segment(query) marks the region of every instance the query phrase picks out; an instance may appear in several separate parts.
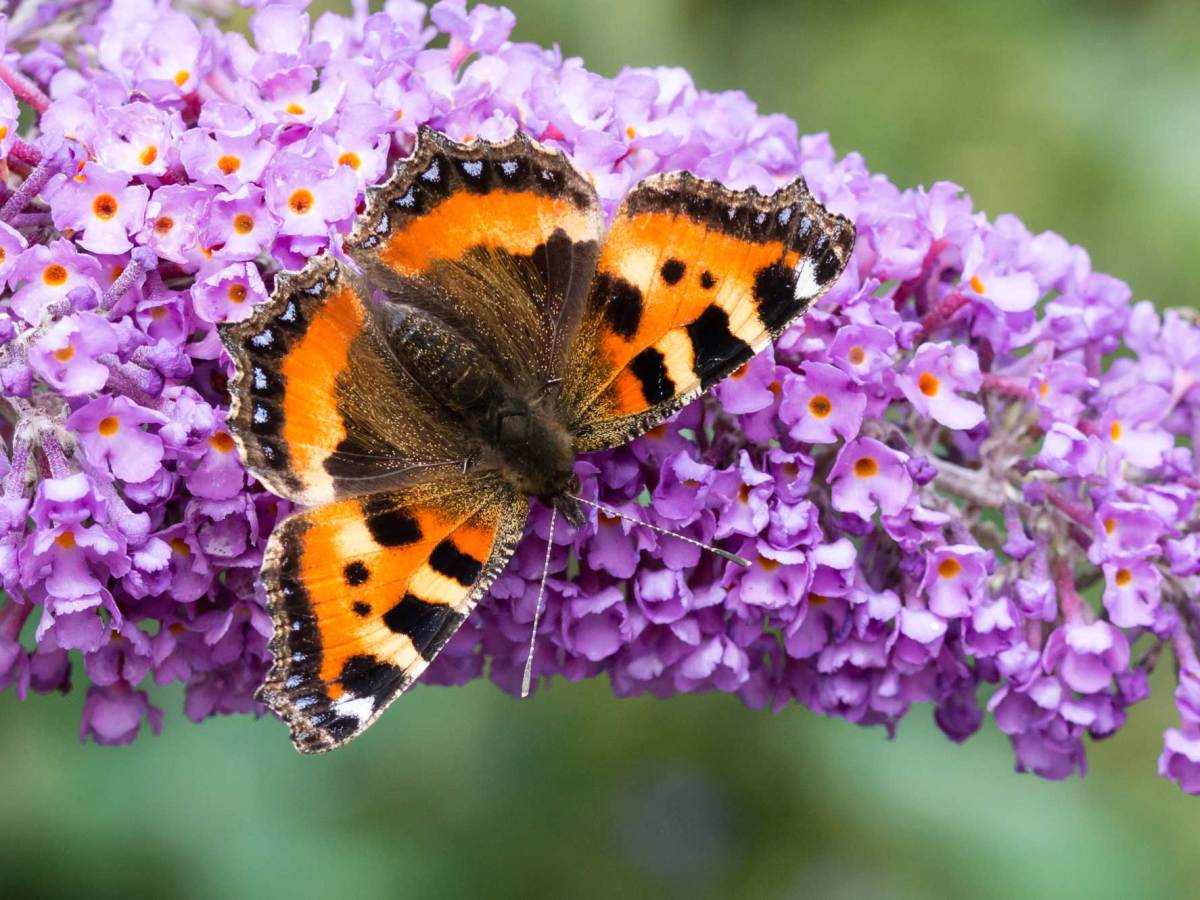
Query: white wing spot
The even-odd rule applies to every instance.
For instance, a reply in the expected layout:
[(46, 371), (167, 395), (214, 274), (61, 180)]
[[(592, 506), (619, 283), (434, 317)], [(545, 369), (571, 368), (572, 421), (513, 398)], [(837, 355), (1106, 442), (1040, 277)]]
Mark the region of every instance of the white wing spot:
[(273, 332), (268, 328), (251, 338), (251, 344), (256, 347), (263, 348), (271, 346), (274, 340)]
[(787, 207), (780, 211), (778, 215), (778, 220), (780, 225), (787, 225), (791, 218), (793, 211), (791, 207)]
[(500, 162), (500, 167), (503, 174), (508, 177), (512, 177), (517, 173), (518, 165), (515, 161), (509, 160)]
[(408, 191), (398, 200), (396, 201), (399, 206), (404, 207), (411, 207), (415, 205), (415, 194), (411, 186)]
[(268, 387), (268, 382), (266, 374), (264, 370), (256, 366), (253, 370), (254, 387), (259, 390), (264, 390)]
[(253, 420), (255, 424), (261, 425), (266, 423), (269, 419), (269, 415), (266, 409), (261, 406), (255, 406), (253, 413)]
[(440, 177), (439, 164), (435, 160), (421, 176), (424, 181), (437, 182)]
[(462, 169), (471, 177), (476, 178), (481, 175), (483, 168), (482, 161), (467, 161), (462, 163)]
[(808, 300), (816, 296), (821, 290), (815, 276), (815, 268), (809, 259), (804, 259), (796, 266), (796, 280), (794, 292), (794, 299), (799, 301)]
[(334, 702), (331, 707), (341, 715), (352, 716), (360, 722), (365, 722), (373, 714), (375, 707), (374, 697), (367, 696), (365, 697), (345, 697)]
[(280, 318), (282, 321), (290, 323), (296, 321), (297, 315), (297, 309), (294, 302), (290, 300)]

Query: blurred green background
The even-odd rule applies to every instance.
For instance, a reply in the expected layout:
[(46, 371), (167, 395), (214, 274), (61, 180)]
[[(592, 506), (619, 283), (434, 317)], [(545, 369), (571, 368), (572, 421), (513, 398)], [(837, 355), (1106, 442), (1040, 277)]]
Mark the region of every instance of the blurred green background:
[[(915, 711), (894, 740), (794, 708), (779, 715), (749, 711), (727, 695), (615, 701), (604, 683), (556, 684), (522, 704), (482, 683), (463, 689), (415, 689), (362, 740), (331, 756), (301, 759), (291, 748), (282, 725), (243, 717), (191, 725), (178, 713), (179, 691), (156, 694), (169, 711), (165, 734), (126, 748), (80, 747), (75, 736), (83, 692), (20, 703), (8, 692), (0, 700), (0, 894), (209, 898), (314, 897), (749, 898), (1107, 898), (1195, 896), (1200, 882), (1200, 805), (1154, 775), (1162, 728), (1175, 723), (1168, 671), (1159, 671), (1155, 693), (1114, 740), (1090, 748), (1090, 776), (1059, 784), (1013, 774), (1009, 745), (991, 724), (961, 748), (939, 735), (927, 710)], [(1199, 255), (1200, 6), (1175, 2), (800, 3), (783, 0), (620, 0), (605, 3), (516, 0), (517, 39), (555, 43), (606, 75), (628, 65), (685, 65), (703, 88), (743, 88), (766, 110), (788, 112), (805, 132), (828, 130), (839, 152), (855, 150), (902, 187), (946, 178), (964, 185), (987, 213), (1016, 212), (1035, 230), (1052, 228), (1090, 249), (1096, 269), (1117, 274), (1160, 305), (1193, 304)]]

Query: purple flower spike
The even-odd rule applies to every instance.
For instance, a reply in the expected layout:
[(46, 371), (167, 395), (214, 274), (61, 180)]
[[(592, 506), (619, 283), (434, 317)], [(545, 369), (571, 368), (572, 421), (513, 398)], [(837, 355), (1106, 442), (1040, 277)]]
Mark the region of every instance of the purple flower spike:
[[(761, 115), (745, 94), (701, 91), (682, 69), (627, 69), (611, 80), (535, 45), (512, 42), (512, 12), (457, 0), (426, 5), (400, 0), (373, 14), (310, 16), (303, 3), (265, 4), (250, 17), (248, 37), (157, 4), (71, 4), (72, 32), (33, 48), (11, 31), (0, 76), (0, 151), (14, 160), (0, 213), (0, 381), (14, 420), (0, 466), (0, 684), (22, 693), (87, 688), (81, 733), (101, 743), (125, 743), (162, 723), (143, 686), (182, 682), (187, 717), (262, 712), (253, 698), (271, 656), (259, 571), (270, 532), (290, 508), (247, 474), (227, 425), (230, 367), (216, 325), (246, 318), (283, 270), (340, 247), (371, 187), (408, 153), (422, 124), (462, 139), (504, 139), (518, 129), (567, 155), (588, 176), (609, 216), (640, 178), (677, 169), (764, 194), (803, 175), (815, 198), (854, 221), (857, 247), (842, 277), (803, 319), (706, 396), (628, 445), (578, 460), (582, 495), (631, 518), (598, 513), (579, 531), (557, 526), (536, 664), (538, 679), (607, 677), (618, 695), (724, 690), (761, 709), (792, 704), (892, 731), (914, 707), (928, 704), (947, 737), (961, 741), (983, 726), (982, 693), (1021, 770), (1059, 779), (1085, 771), (1087, 739), (1111, 736), (1148, 692), (1148, 669), (1169, 642), (1178, 660), (1178, 726), (1165, 733), (1159, 771), (1186, 791), (1200, 793), (1200, 666), (1193, 651), (1200, 541), (1192, 525), (1200, 505), (1200, 329), (1186, 315), (1133, 302), (1127, 285), (1091, 269), (1087, 252), (1052, 233), (1033, 234), (1013, 215), (989, 220), (957, 184), (902, 190), (821, 135), (801, 136), (786, 117)], [(510, 692), (520, 683), (550, 516), (538, 508), (511, 564), (426, 676), (439, 684), (488, 677)], [(658, 525), (749, 558), (747, 570), (638, 523)], [(1084, 584), (1102, 589), (1102, 602), (1085, 602)]]

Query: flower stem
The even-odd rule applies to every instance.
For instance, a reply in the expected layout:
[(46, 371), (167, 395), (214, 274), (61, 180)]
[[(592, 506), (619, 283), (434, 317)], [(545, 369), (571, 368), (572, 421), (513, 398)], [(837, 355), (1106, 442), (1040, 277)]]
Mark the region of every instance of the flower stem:
[(10, 88), (18, 99), (25, 102), (36, 110), (39, 114), (44, 113), (51, 103), (50, 99), (31, 79), (0, 61), (0, 80)]

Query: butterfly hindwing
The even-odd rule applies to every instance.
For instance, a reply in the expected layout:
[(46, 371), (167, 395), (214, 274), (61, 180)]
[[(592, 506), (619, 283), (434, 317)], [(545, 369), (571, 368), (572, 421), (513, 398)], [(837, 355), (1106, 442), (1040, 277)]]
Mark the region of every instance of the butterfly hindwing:
[(462, 477), (336, 502), (288, 517), (272, 534), (262, 572), (276, 629), (272, 645), (274, 664), (260, 693), (260, 699), (290, 722), (294, 744), (305, 753), (332, 749), (359, 734), (425, 670), (505, 565), (522, 533), (529, 503), (492, 477)]
[(454, 466), (462, 461), (463, 430), (425, 397), (417, 380), (401, 368), (388, 348), (378, 309), (359, 279), (327, 255), (312, 259), (300, 273), (278, 275), (272, 296), (247, 320), (222, 327), (222, 338), (235, 363), (230, 422), (248, 468), (274, 492), (307, 505), (397, 486), (416, 479), (431, 466)]
[(388, 181), (369, 191), (369, 204), (345, 246), (371, 282), (402, 301), (430, 310), (494, 357), (517, 391), (538, 390), (563, 368), (567, 344), (581, 317), (605, 223), (594, 189), (560, 152), (547, 150), (519, 132), (507, 141), (459, 143), (428, 129), (421, 129), (411, 157), (401, 161)]
[(562, 405), (580, 452), (618, 445), (645, 431), (739, 367), (781, 333), (838, 279), (853, 248), (854, 228), (845, 218), (828, 213), (810, 194), (801, 179), (767, 197), (752, 189), (738, 192), (683, 172), (643, 180), (623, 201), (605, 241), (583, 319), (572, 346), (562, 392)]

